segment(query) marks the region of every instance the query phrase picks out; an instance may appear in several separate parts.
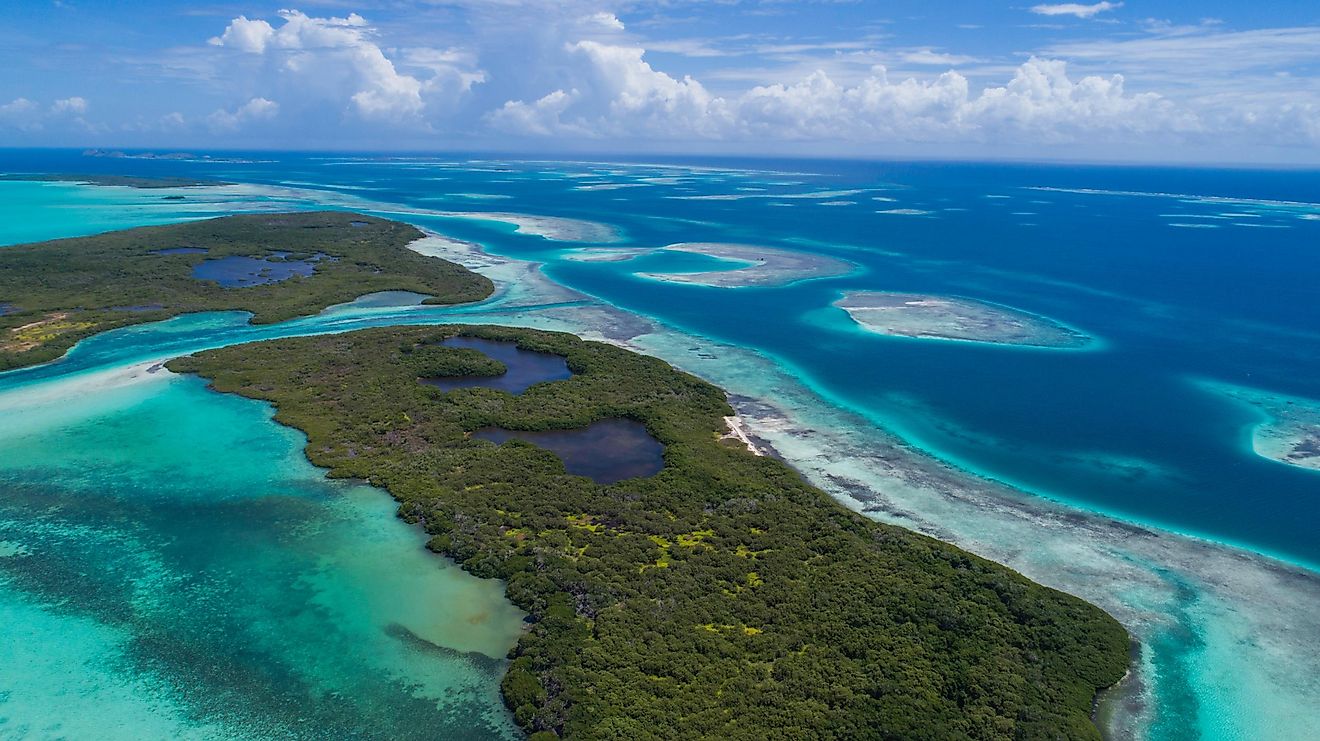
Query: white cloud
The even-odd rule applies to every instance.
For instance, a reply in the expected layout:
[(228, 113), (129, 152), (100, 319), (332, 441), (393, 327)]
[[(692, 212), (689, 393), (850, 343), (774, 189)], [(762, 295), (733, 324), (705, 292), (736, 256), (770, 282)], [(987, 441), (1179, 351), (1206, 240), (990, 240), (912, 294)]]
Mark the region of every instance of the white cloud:
[(1032, 7), (1031, 12), (1042, 15), (1053, 16), (1069, 15), (1079, 18), (1091, 18), (1100, 13), (1117, 9), (1123, 6), (1122, 2), (1111, 2), (1106, 1), (1088, 5), (1076, 3), (1048, 4), (1040, 4)]
[(1146, 34), (1138, 37), (1070, 42), (1048, 47), (1044, 53), (1072, 60), (1076, 64), (1095, 69), (1120, 65), (1129, 77), (1197, 112), (1207, 131), (1227, 140), (1235, 138), (1289, 145), (1320, 145), (1316, 119), (1320, 106), (1320, 92), (1305, 74), (1296, 78), (1289, 71), (1304, 70), (1320, 62), (1320, 26), (1228, 31), (1213, 23), (1193, 26), (1149, 25)]
[(398, 123), (419, 122), (429, 102), (443, 105), (485, 79), (483, 72), (465, 65), (466, 58), (462, 53), (426, 48), (406, 50), (401, 56), (411, 62), (418, 74), (403, 72), (375, 40), (376, 32), (363, 17), (353, 13), (345, 17), (313, 17), (296, 10), (283, 10), (278, 13), (283, 22), (278, 28), (263, 20), (251, 20), (242, 15), (234, 19), (220, 36), (210, 39), (210, 44), (261, 58), (263, 64), (255, 70), (253, 87), (262, 94), (277, 90), (280, 98), (305, 109), (341, 105), (366, 119)]
[(238, 49), (245, 52), (262, 53), (275, 34), (274, 28), (265, 20), (251, 20), (241, 14), (231, 22), (222, 35), (208, 40), (210, 44), (216, 46), (226, 46)]
[(36, 103), (23, 97), (19, 97), (6, 104), (0, 105), (0, 123), (13, 128), (26, 131), (38, 130), (41, 128), (42, 108)]
[(1101, 39), (1060, 43), (1046, 48), (1044, 53), (1105, 64), (1119, 64), (1128, 69), (1141, 71), (1144, 76), (1157, 77), (1161, 82), (1181, 80), (1200, 86), (1212, 87), (1217, 78), (1229, 77), (1250, 71), (1286, 69), (1320, 61), (1320, 26), (1257, 29), (1248, 31), (1224, 31), (1215, 24), (1187, 26), (1150, 25), (1146, 35), (1116, 39)]
[(221, 109), (217, 110), (208, 117), (207, 122), (214, 131), (236, 131), (248, 123), (256, 121), (266, 121), (274, 118), (278, 115), (279, 109), (278, 103), (264, 98), (254, 98), (232, 111)]
[[(1171, 143), (1213, 147), (1222, 137), (1308, 145), (1320, 142), (1320, 93), (1276, 73), (1320, 61), (1320, 27), (1233, 32), (1208, 24), (1186, 27), (1149, 23), (1121, 36), (1048, 45), (1022, 65), (958, 53), (960, 49), (890, 44), (873, 30), (848, 39), (741, 34), (648, 41), (626, 27), (603, 0), (569, 0), (559, 3), (454, 0), (440, 18), (464, 18), (455, 28), (377, 28), (361, 16), (315, 17), (290, 9), (269, 21), (238, 16), (213, 40), (207, 59), (219, 61), (207, 79), (221, 80), (229, 100), (279, 100), (280, 131), (315, 131), (323, 136), (346, 137), (353, 122), (389, 122), (416, 135), (408, 144), (429, 142), (440, 131), (494, 140), (505, 133), (545, 140), (610, 140), (643, 149), (658, 142), (738, 142), (746, 146), (789, 141), (873, 151), (925, 143), (1029, 151), (1041, 142), (1074, 145), (1079, 152), (1157, 150)], [(1123, 6), (1118, 2), (1040, 4), (1030, 10), (1045, 16), (1092, 18)], [(189, 119), (228, 131), (243, 124), (243, 108)], [(694, 73), (684, 75), (652, 65), (671, 63)], [(654, 62), (653, 50), (686, 57)]]
[(910, 78), (892, 82), (883, 66), (855, 85), (842, 85), (820, 70), (795, 83), (757, 86), (732, 97), (714, 96), (692, 77), (678, 80), (649, 66), (640, 48), (610, 46), (593, 42), (573, 46), (593, 65), (583, 78), (591, 83), (587, 89), (558, 90), (532, 103), (509, 101), (490, 118), (504, 130), (531, 135), (647, 136), (664, 139), (699, 138), (721, 140), (796, 140), (858, 142), (951, 141), (1030, 136), (1055, 141), (1152, 133), (1175, 134), (1196, 131), (1197, 119), (1154, 93), (1128, 94), (1122, 76), (1069, 78), (1065, 62), (1033, 58), (1016, 69), (1010, 82), (974, 93), (967, 78), (953, 70), (927, 81)]
[(581, 41), (565, 46), (574, 64), (576, 86), (570, 91), (558, 89), (530, 104), (519, 101), (508, 101), (490, 116), (490, 121), (501, 128), (522, 133), (568, 133), (596, 137), (645, 135), (671, 139), (676, 125), (689, 135), (714, 135), (719, 130), (719, 100), (712, 97), (701, 83), (689, 77), (679, 80), (652, 68), (643, 58), (644, 50), (637, 47), (610, 45), (595, 41)]
[(614, 14), (606, 12), (596, 12), (587, 17), (587, 22), (608, 30), (624, 30), (624, 24)]
[(278, 30), (265, 20), (251, 20), (241, 15), (232, 21), (221, 36), (209, 39), (209, 43), (216, 46), (227, 46), (251, 53), (264, 53), (268, 47), (283, 49), (305, 49), (350, 47), (360, 45), (366, 38), (369, 30), (365, 19), (355, 13), (343, 18), (336, 17), (320, 18), (311, 17), (297, 10), (280, 10), (279, 15), (285, 21)]
[(70, 114), (68, 115), (80, 116), (87, 112), (88, 106), (87, 101), (81, 97), (75, 96), (69, 98), (61, 99), (54, 102), (51, 107), (52, 114), (59, 115)]
[(579, 96), (578, 90), (567, 91), (557, 90), (529, 104), (521, 101), (509, 101), (490, 115), (490, 120), (496, 125), (509, 131), (540, 136), (547, 136), (564, 131), (566, 125), (560, 117)]
[(185, 117), (181, 112), (175, 111), (161, 117), (159, 124), (160, 128), (166, 130), (181, 130), (187, 125), (187, 121)]
[(900, 58), (905, 62), (918, 65), (949, 66), (956, 66), (978, 61), (976, 57), (936, 52), (929, 48), (923, 48), (902, 53)]
[(85, 131), (92, 131), (98, 128), (83, 118), (90, 105), (83, 97), (74, 96), (53, 101), (48, 107), (35, 101), (22, 97), (17, 98), (6, 104), (0, 105), (0, 127), (6, 127), (26, 132), (33, 132), (45, 130), (49, 124), (52, 128), (69, 127)]

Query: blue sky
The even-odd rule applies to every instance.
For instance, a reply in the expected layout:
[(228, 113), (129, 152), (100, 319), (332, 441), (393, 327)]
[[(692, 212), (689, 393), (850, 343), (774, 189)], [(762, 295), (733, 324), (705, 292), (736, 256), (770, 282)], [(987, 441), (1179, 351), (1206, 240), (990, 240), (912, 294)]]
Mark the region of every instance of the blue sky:
[(777, 0), (610, 2), (603, 0), (342, 0), (206, 3), (15, 0), (0, 31), (0, 145), (243, 148), (583, 151), (1297, 163), (1320, 163), (1320, 2), (1130, 1), (1093, 3)]

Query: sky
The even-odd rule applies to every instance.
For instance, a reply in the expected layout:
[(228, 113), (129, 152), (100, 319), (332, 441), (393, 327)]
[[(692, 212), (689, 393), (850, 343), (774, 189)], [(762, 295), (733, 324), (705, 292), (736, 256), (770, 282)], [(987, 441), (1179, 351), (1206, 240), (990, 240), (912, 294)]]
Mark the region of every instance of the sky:
[(250, 149), (583, 152), (1234, 163), (1320, 164), (1320, 1), (1132, 0), (1076, 3), (922, 0), (281, 0), (277, 3), (78, 0), (9, 0), (0, 38), (0, 146)]

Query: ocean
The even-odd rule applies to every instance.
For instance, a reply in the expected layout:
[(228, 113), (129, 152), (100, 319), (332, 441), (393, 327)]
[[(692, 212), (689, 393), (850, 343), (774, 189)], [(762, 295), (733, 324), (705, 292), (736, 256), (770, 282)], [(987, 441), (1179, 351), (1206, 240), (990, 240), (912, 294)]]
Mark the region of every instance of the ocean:
[[(147, 437), (116, 461), (95, 502), (87, 500), (115, 438), (76, 434), (87, 457), (72, 456), (57, 435), (74, 435), (74, 422), (47, 420), (40, 399), (63, 398), (80, 425), (114, 425), (134, 437), (141, 405), (169, 403), (179, 419), (209, 413), (216, 400), (141, 369), (171, 355), (248, 340), (402, 323), (490, 321), (573, 331), (648, 351), (727, 388), (749, 427), (806, 475), (854, 509), (949, 540), (1110, 609), (1140, 641), (1133, 679), (1104, 702), (1101, 714), (1112, 735), (1168, 739), (1297, 738), (1320, 726), (1320, 469), (1280, 462), (1278, 451), (1299, 430), (1320, 430), (1320, 174), (1309, 172), (1002, 164), (764, 161), (556, 162), (513, 157), (241, 153), (187, 160), (96, 158), (65, 151), (4, 151), (0, 172), (205, 177), (236, 183), (218, 188), (153, 190), (24, 181), (0, 182), (0, 243), (9, 244), (245, 211), (343, 207), (410, 222), (437, 235), (426, 248), (486, 272), (501, 286), (495, 298), (474, 306), (444, 308), (364, 302), (278, 325), (251, 327), (240, 313), (195, 315), (90, 338), (60, 362), (0, 375), (0, 405), (24, 423), (0, 431), (1, 540), (16, 544), (74, 542), (35, 535), (33, 508), (59, 501), (58, 528), (98, 530), (97, 508), (119, 509), (115, 525), (173, 533), (179, 522), (142, 514), (142, 488), (198, 516), (178, 487), (143, 483), (189, 477), (190, 456), (173, 454), (169, 476), (158, 467), (169, 439)], [(1081, 347), (1039, 347), (892, 335), (866, 328), (834, 303), (855, 292), (893, 292), (1004, 307), (1076, 330), (1090, 339)], [(80, 607), (59, 582), (28, 579), (31, 556), (0, 558), (0, 607), (71, 616), (119, 636), (95, 649), (100, 657), (151, 628), (104, 618), (106, 606)], [(167, 692), (181, 722), (239, 729), (223, 708), (189, 699), (196, 678), (156, 660), (154, 685), (134, 688), (140, 702)], [(479, 717), (492, 735), (508, 732), (494, 680), (442, 651), (433, 670), (469, 688), (461, 718)], [(225, 564), (225, 548), (211, 542), (198, 564), (163, 560), (174, 580)], [(493, 622), (486, 655), (497, 661), (517, 635), (512, 612)], [(33, 664), (54, 693), (61, 672), (93, 659), (71, 647), (68, 659)], [(256, 652), (253, 661), (320, 676), (305, 657)], [(320, 508), (340, 506), (312, 469), (298, 473)], [(44, 700), (36, 690), (0, 701), (0, 716), (22, 706), (36, 718)], [(383, 686), (359, 711), (363, 718), (386, 717), (392, 690)], [(254, 435), (273, 435), (268, 413), (258, 405), (241, 413)], [(256, 453), (273, 472), (308, 466), (286, 452)], [(372, 516), (397, 526), (398, 548), (420, 537), (392, 519), (387, 498)], [(101, 387), (133, 390), (122, 403), (70, 392)], [(272, 535), (293, 565), (305, 545)], [(369, 684), (370, 661), (342, 670)], [(142, 546), (106, 529), (126, 553)], [(267, 728), (287, 728), (289, 721), (271, 710)], [(109, 570), (92, 574), (106, 584), (124, 578)]]

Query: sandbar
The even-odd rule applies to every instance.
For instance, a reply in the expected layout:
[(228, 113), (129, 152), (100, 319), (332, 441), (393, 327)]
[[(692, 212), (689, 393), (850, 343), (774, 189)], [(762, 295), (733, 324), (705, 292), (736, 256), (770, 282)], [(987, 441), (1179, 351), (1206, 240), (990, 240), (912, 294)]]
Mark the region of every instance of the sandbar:
[(577, 248), (563, 252), (561, 259), (577, 262), (624, 262), (655, 251), (649, 248)]
[(621, 239), (618, 230), (610, 225), (584, 220), (561, 217), (543, 216), (502, 212), (434, 212), (440, 215), (467, 219), (499, 222), (513, 225), (516, 232), (542, 237), (549, 240), (558, 241), (601, 243), (617, 242)]
[(856, 266), (842, 260), (822, 255), (754, 245), (719, 243), (680, 243), (666, 246), (660, 250), (693, 253), (741, 263), (745, 266), (722, 270), (688, 273), (665, 273), (657, 272), (637, 273), (642, 277), (661, 281), (694, 284), (723, 288), (780, 286), (799, 281), (845, 275), (854, 271)]
[(884, 335), (913, 338), (987, 343), (1045, 348), (1077, 348), (1088, 344), (1093, 340), (1083, 333), (1050, 319), (1001, 305), (965, 298), (922, 294), (869, 291), (852, 291), (833, 304), (847, 311), (854, 321), (867, 330)]

